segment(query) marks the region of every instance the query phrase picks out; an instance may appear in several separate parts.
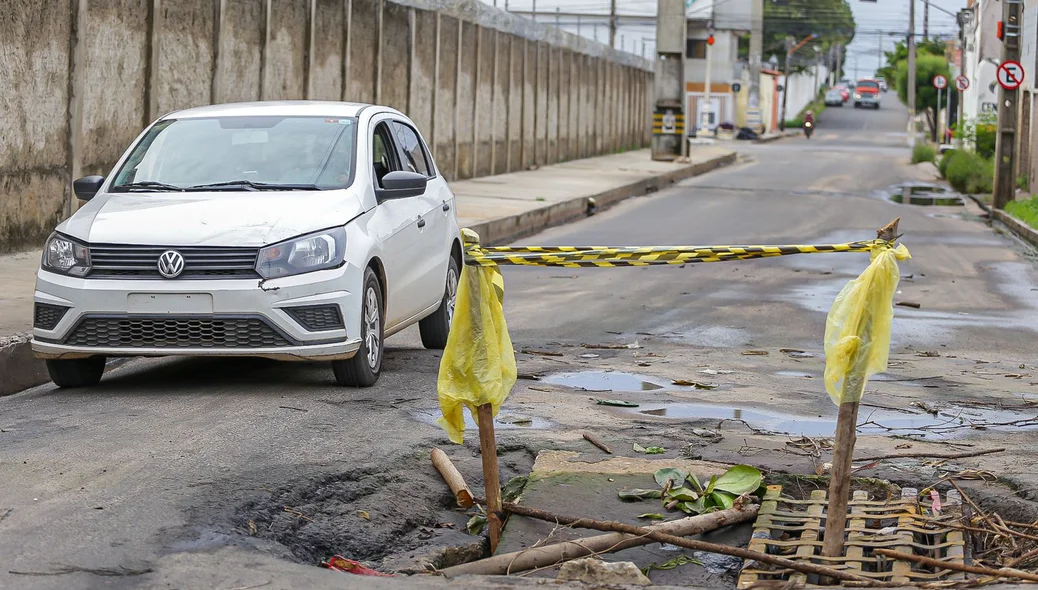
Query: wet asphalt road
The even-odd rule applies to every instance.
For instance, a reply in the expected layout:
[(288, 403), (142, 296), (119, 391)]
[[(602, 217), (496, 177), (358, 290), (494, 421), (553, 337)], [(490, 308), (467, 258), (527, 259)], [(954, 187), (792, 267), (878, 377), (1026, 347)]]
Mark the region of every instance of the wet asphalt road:
[[(428, 446), (445, 442), (434, 425), (437, 354), (421, 349), (415, 329), (391, 339), (382, 380), (370, 391), (335, 388), (329, 367), (246, 360), (141, 360), (114, 371), (95, 390), (67, 392), (44, 386), (0, 400), (0, 587), (149, 587), (163, 585), (150, 577), (106, 578), (83, 572), (59, 576), (22, 576), (8, 572), (40, 570), (55, 562), (83, 567), (158, 568), (169, 582), (216, 584), (179, 561), (240, 543), (230, 522), (239, 505), (263, 490), (323, 472), (348, 472), (356, 468), (406, 469), (404, 458), (424, 457)], [(991, 231), (973, 216), (974, 208), (916, 208), (887, 202), (881, 189), (920, 174), (909, 166), (904, 112), (890, 93), (882, 110), (830, 109), (823, 113), (814, 139), (792, 138), (774, 144), (741, 146), (741, 163), (643, 198), (633, 199), (595, 217), (523, 240), (528, 244), (616, 245), (829, 243), (872, 238), (874, 230), (897, 216), (914, 260), (903, 263), (900, 299), (921, 303), (921, 309), (897, 308), (894, 349), (933, 349), (1012, 363), (1033, 363), (1033, 340), (1038, 327), (1038, 273), (1016, 243)], [(739, 354), (743, 349), (787, 347), (818, 351), (827, 309), (840, 286), (868, 264), (865, 254), (836, 254), (670, 268), (628, 269), (505, 269), (507, 317), (516, 348), (543, 348), (553, 343), (624, 342), (647, 338), (694, 355)], [(245, 567), (253, 553), (236, 552), (237, 563), (221, 553), (224, 567)], [(811, 411), (828, 403), (823, 394), (791, 412)]]

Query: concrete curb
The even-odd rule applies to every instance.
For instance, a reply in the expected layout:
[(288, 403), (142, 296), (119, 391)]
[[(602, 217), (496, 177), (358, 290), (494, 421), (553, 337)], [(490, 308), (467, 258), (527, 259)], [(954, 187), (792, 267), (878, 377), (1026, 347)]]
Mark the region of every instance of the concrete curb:
[(998, 221), (1019, 238), (1033, 247), (1038, 248), (1038, 230), (1036, 230), (1025, 223), (1002, 210), (991, 208), (990, 213), (993, 219)]
[[(700, 175), (735, 162), (738, 156), (733, 152), (728, 154), (699, 163), (681, 167), (669, 172), (647, 178), (597, 194), (578, 197), (517, 215), (509, 216), (475, 224), (470, 228), (478, 232), (484, 245), (500, 245), (538, 232), (549, 227), (560, 225), (588, 216), (588, 198), (595, 198), (595, 211), (600, 211), (628, 198), (650, 193), (685, 179)], [(33, 357), (30, 342), (31, 334), (20, 334), (0, 339), (0, 396), (10, 395), (46, 383), (50, 380), (44, 362)]]
[(17, 334), (13, 336), (0, 338), (0, 396), (10, 395), (29, 388), (48, 382), (50, 379), (43, 361), (35, 358), (32, 354), (29, 334)]
[(675, 170), (612, 189), (598, 194), (581, 196), (516, 215), (508, 216), (470, 225), (469, 228), (477, 232), (483, 245), (490, 246), (506, 244), (517, 239), (531, 235), (550, 227), (561, 225), (588, 216), (589, 203), (588, 199), (593, 198), (595, 202), (595, 211), (601, 211), (625, 199), (650, 193), (685, 179), (701, 175), (721, 167), (729, 165), (736, 161), (738, 155), (733, 152), (702, 162), (682, 167)]
[(786, 132), (773, 135), (769, 136), (762, 137), (755, 140), (754, 139), (754, 143), (762, 144), (769, 143), (782, 139), (799, 135), (800, 133), (799, 131), (795, 132), (786, 131)]

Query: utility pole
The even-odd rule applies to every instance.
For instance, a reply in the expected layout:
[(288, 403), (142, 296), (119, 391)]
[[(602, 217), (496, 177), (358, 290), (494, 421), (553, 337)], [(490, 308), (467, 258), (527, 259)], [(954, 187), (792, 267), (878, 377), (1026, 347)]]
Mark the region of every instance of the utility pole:
[(687, 25), (684, 0), (657, 0), (656, 53), (654, 82), (655, 100), (653, 107), (651, 156), (653, 160), (672, 161), (687, 154), (688, 145), (685, 128), (687, 103), (684, 74), (687, 33)]
[[(907, 91), (907, 99), (910, 118), (910, 124), (914, 125), (914, 117), (916, 113), (916, 56), (914, 32), (915, 22), (915, 0), (909, 0), (909, 21), (907, 45), (908, 58)], [(914, 133), (914, 127), (911, 132)]]
[(556, 28), (560, 28), (560, 7), (556, 7), (556, 11), (555, 24)]
[(576, 18), (577, 19), (576, 23), (577, 29), (577, 35), (581, 37), (581, 15), (578, 14)]
[(610, 3), (609, 32), (609, 43), (611, 47), (615, 47), (615, 41), (617, 26), (617, 0), (611, 0)]
[[(697, 130), (697, 136), (700, 131), (707, 131), (711, 122), (712, 104), (711, 98), (712, 54), (713, 45), (708, 40), (706, 51), (706, 62), (704, 88), (703, 99), (700, 104), (701, 116), (700, 123)], [(713, 27), (712, 22), (708, 25), (708, 36), (713, 36)]]
[(760, 72), (762, 60), (763, 14), (763, 0), (751, 0), (751, 32), (749, 52), (749, 75), (748, 100), (746, 124), (757, 131), (762, 124), (762, 119), (760, 111)]
[(790, 63), (794, 44), (794, 39), (787, 36), (785, 44), (786, 46), (786, 54), (783, 84), (783, 91), (780, 120), (779, 121), (779, 127), (781, 131), (785, 130), (786, 113), (789, 88)]
[[(842, 70), (843, 49), (842, 43), (837, 42), (836, 47), (836, 68), (834, 78), (835, 82), (839, 82), (843, 74)], [(852, 91), (854, 89), (848, 89), (848, 91)]]
[(531, 12), (531, 16), (532, 18), (536, 23), (537, 17), (536, 0), (533, 0), (532, 3)]
[[(994, 207), (1002, 210), (1007, 203), (1015, 199), (1016, 181), (1015, 183), (1016, 155), (1017, 100), (1019, 89), (1009, 90), (1003, 87), (1000, 91), (1000, 97), (997, 124), (998, 132), (996, 142), (996, 165), (994, 183)], [(1021, 28), (1020, 24), (1021, 0), (1003, 0), (1003, 26), (1004, 35), (1002, 49), (1002, 63), (1009, 61), (1020, 61), (1020, 42)]]
[(922, 37), (924, 41), (928, 40), (929, 9), (930, 5), (927, 0), (923, 0), (923, 33)]

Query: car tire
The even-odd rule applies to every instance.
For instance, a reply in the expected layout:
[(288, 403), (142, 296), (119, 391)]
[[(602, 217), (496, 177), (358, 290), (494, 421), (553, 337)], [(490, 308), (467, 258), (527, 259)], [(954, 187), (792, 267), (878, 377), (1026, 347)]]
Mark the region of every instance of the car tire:
[(364, 274), (363, 287), (361, 291), (362, 302), (361, 311), (361, 346), (351, 359), (332, 361), (332, 368), (338, 385), (352, 387), (371, 387), (378, 381), (382, 366), (384, 350), (384, 305), (381, 287), (377, 276), (371, 268), (367, 268)]
[(443, 350), (446, 346), (454, 310), (460, 277), (460, 273), (457, 262), (454, 257), (450, 255), (443, 299), (439, 307), (434, 313), (418, 322), (423, 346), (428, 349)]
[(59, 388), (82, 388), (96, 386), (102, 378), (106, 364), (106, 358), (101, 356), (82, 359), (64, 359), (46, 360), (46, 366), (51, 379)]

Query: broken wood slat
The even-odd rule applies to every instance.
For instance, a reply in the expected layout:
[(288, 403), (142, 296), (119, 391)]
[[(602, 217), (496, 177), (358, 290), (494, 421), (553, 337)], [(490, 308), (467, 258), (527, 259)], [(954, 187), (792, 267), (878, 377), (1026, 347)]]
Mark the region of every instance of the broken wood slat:
[[(898, 536), (903, 543), (898, 551), (902, 552), (913, 553), (913, 535), (903, 528), (912, 524), (915, 507), (908, 502), (915, 502), (919, 490), (912, 488), (902, 488), (902, 495), (905, 513), (898, 517)], [(910, 583), (912, 570), (911, 563), (903, 560), (898, 560), (893, 563), (891, 581), (905, 584)]]
[[(748, 545), (748, 549), (762, 553), (767, 553), (767, 546), (765, 541), (771, 539), (771, 527), (770, 514), (777, 509), (777, 501), (781, 494), (781, 486), (775, 485), (769, 485), (761, 504), (750, 541)], [(739, 588), (746, 588), (755, 584), (760, 579), (755, 570), (750, 570), (740, 576), (739, 583)], [(746, 564), (743, 569), (746, 570)]]
[(846, 550), (846, 556), (848, 559), (847, 567), (851, 570), (860, 572), (863, 567), (864, 548), (860, 543), (864, 540), (864, 535), (861, 531), (866, 527), (866, 521), (864, 512), (855, 513), (853, 509), (858, 508), (858, 503), (868, 499), (868, 493), (863, 490), (855, 490), (853, 494), (851, 507), (852, 511), (848, 529), (848, 540)]
[[(809, 518), (805, 523), (805, 529), (801, 536), (802, 541), (818, 541), (821, 528), (823, 511), (826, 494), (825, 490), (814, 490), (811, 494), (811, 500), (815, 502), (808, 507), (807, 514)], [(815, 554), (815, 545), (805, 544), (797, 548), (796, 559), (810, 561)], [(790, 583), (797, 585), (803, 585), (807, 583), (807, 577), (803, 572), (790, 576)]]

